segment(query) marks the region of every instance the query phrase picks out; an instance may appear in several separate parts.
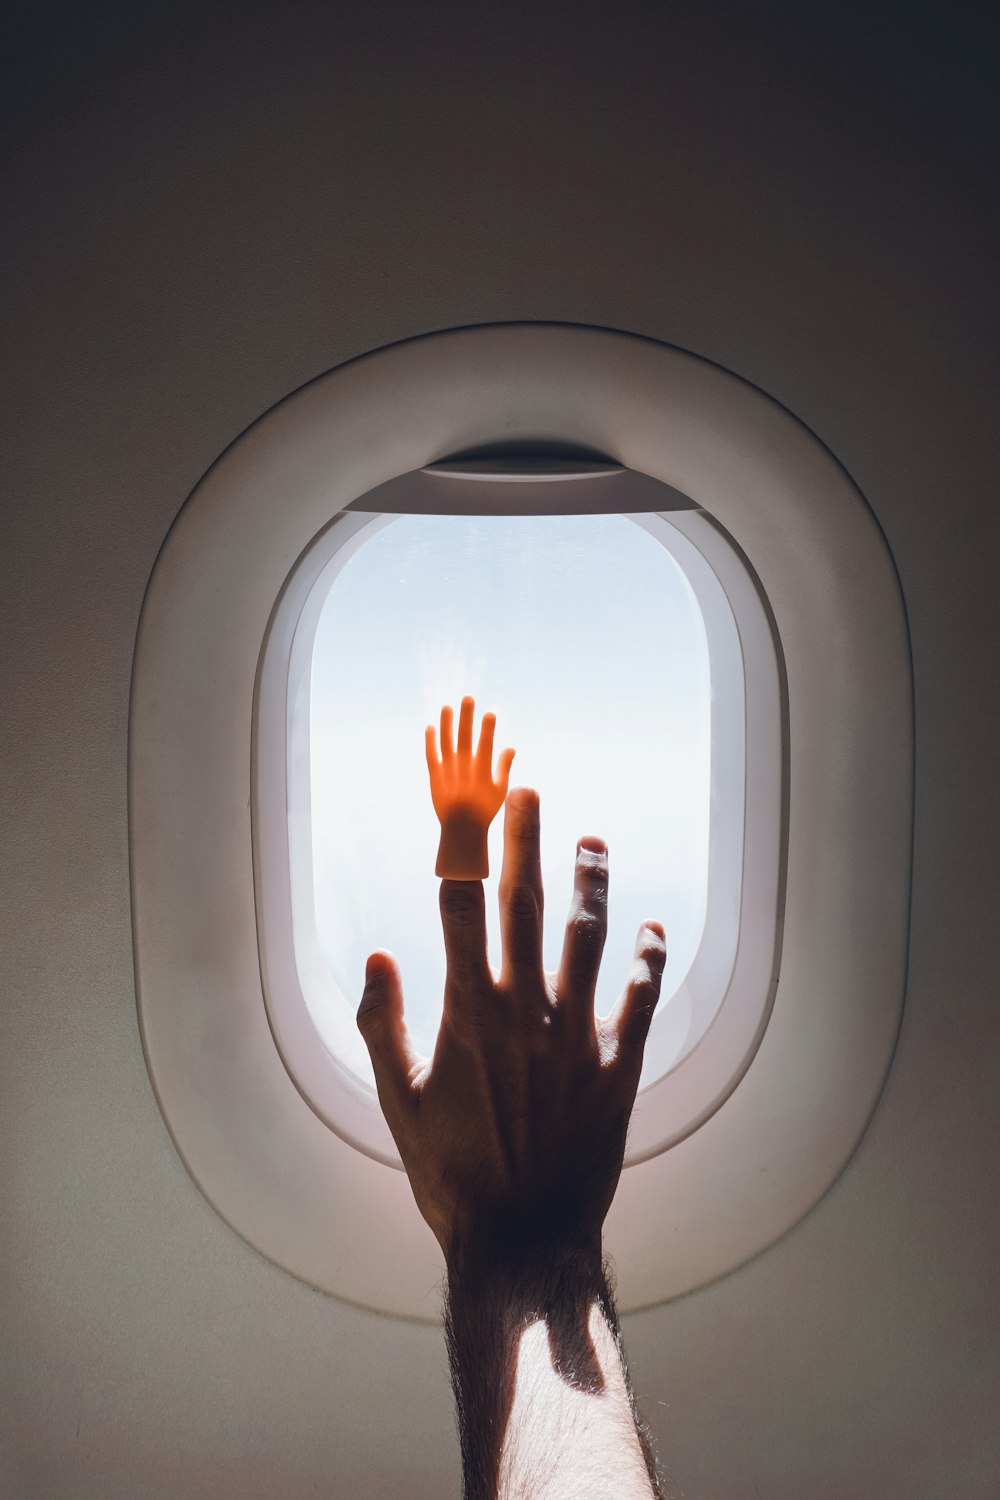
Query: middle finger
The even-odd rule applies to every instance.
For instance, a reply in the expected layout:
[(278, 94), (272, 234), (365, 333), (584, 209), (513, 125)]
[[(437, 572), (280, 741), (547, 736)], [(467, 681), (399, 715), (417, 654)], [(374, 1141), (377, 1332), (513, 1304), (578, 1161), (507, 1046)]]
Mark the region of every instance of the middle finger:
[(540, 826), (538, 793), (530, 788), (517, 788), (508, 794), (505, 807), (503, 863), (499, 888), (502, 952), (501, 982), (515, 984), (526, 982), (543, 983), (542, 946), (543, 895), (540, 862)]

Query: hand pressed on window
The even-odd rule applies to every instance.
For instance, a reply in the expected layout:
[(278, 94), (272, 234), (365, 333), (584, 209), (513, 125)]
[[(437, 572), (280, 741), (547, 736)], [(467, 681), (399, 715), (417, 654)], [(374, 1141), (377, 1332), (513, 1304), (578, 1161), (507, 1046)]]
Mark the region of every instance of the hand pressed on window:
[(648, 1497), (657, 1493), (652, 1462), (635, 1422), (614, 1312), (602, 1265), (601, 1230), (620, 1176), (627, 1128), (665, 960), (664, 929), (655, 921), (643, 924), (621, 998), (607, 1019), (595, 1016), (594, 997), (607, 923), (608, 862), (602, 840), (585, 838), (578, 847), (573, 897), (558, 972), (543, 970), (538, 794), (518, 788), (506, 800), (500, 900), (503, 952), (499, 975), (487, 960), (484, 892), (479, 881), (442, 880), (440, 899), (447, 963), (443, 1016), (433, 1058), (426, 1062), (415, 1054), (406, 1029), (401, 975), (390, 953), (371, 954), (358, 1021), (371, 1056), (380, 1098), (418, 1205), (442, 1246), (448, 1273), (448, 1334), (462, 1439), (466, 1496), (583, 1500), (591, 1496)]

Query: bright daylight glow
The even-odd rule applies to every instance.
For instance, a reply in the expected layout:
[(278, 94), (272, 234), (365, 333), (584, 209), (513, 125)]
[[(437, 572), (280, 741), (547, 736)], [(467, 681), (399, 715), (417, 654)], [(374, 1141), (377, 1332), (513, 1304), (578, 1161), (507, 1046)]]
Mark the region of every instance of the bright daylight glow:
[[(610, 1010), (629, 970), (636, 933), (643, 918), (658, 917), (666, 924), (668, 955), (660, 1012), (683, 981), (698, 948), (705, 922), (709, 838), (711, 711), (708, 646), (700, 608), (682, 570), (659, 541), (623, 515), (523, 518), (406, 516), (374, 532), (336, 576), (319, 618), (311, 670), (309, 784), (316, 936), (325, 974), (306, 994), (320, 1037), (361, 1079), (372, 1082), (364, 1045), (344, 1047), (344, 1007), (358, 1007), (367, 953), (382, 945), (395, 953), (402, 967), (407, 1018), (419, 1049), (430, 1056), (440, 1019), (444, 960), (434, 868), (439, 829), (431, 801), (424, 752), (424, 725), (438, 722), (441, 707), (471, 693), (476, 699), (475, 736), (485, 709), (497, 712), (496, 752), (509, 743), (517, 748), (510, 785), (535, 785), (541, 798), (546, 968), (556, 969), (571, 892), (576, 840), (587, 832), (607, 838), (610, 864), (609, 930), (598, 990), (598, 1011)], [(491, 962), (500, 965), (496, 889), (502, 861), (502, 809), (490, 830), (487, 902)]]

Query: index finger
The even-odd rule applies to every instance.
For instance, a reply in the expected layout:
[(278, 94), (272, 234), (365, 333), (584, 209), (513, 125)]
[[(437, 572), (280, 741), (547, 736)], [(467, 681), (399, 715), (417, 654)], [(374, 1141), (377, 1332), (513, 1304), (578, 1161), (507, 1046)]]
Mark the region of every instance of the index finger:
[(445, 1009), (453, 1014), (468, 1000), (474, 1003), (492, 979), (488, 961), (484, 889), (481, 881), (466, 881), (442, 879), (439, 898), (446, 957)]

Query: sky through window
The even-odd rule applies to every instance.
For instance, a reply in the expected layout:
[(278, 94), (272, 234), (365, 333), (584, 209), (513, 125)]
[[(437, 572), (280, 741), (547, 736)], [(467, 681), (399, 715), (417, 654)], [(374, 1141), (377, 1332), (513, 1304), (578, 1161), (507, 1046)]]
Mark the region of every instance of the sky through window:
[[(408, 1021), (419, 1049), (430, 1055), (440, 1015), (444, 962), (434, 867), (438, 836), (424, 757), (424, 727), (468, 692), (476, 698), (476, 736), (484, 709), (498, 714), (496, 748), (517, 747), (510, 784), (536, 786), (541, 802), (546, 968), (556, 969), (570, 897), (576, 839), (587, 832), (607, 838), (610, 864), (609, 931), (598, 990), (598, 1010), (609, 1011), (626, 977), (640, 921), (657, 916), (666, 926), (668, 951), (663, 994), (668, 1005), (696, 955), (706, 916), (710, 791), (711, 705), (708, 645), (700, 608), (680, 566), (657, 539), (622, 515), (526, 518), (405, 516), (375, 532), (337, 574), (317, 623), (310, 682), (310, 790), (316, 935), (332, 984), (328, 1000), (309, 1002), (321, 1037), (333, 1036), (323, 1009), (359, 1003), (366, 956), (374, 946), (392, 949), (402, 968)], [(500, 959), (496, 890), (502, 858), (502, 810), (491, 829), (487, 908), (491, 963)], [(350, 1064), (370, 1083), (367, 1058)]]

